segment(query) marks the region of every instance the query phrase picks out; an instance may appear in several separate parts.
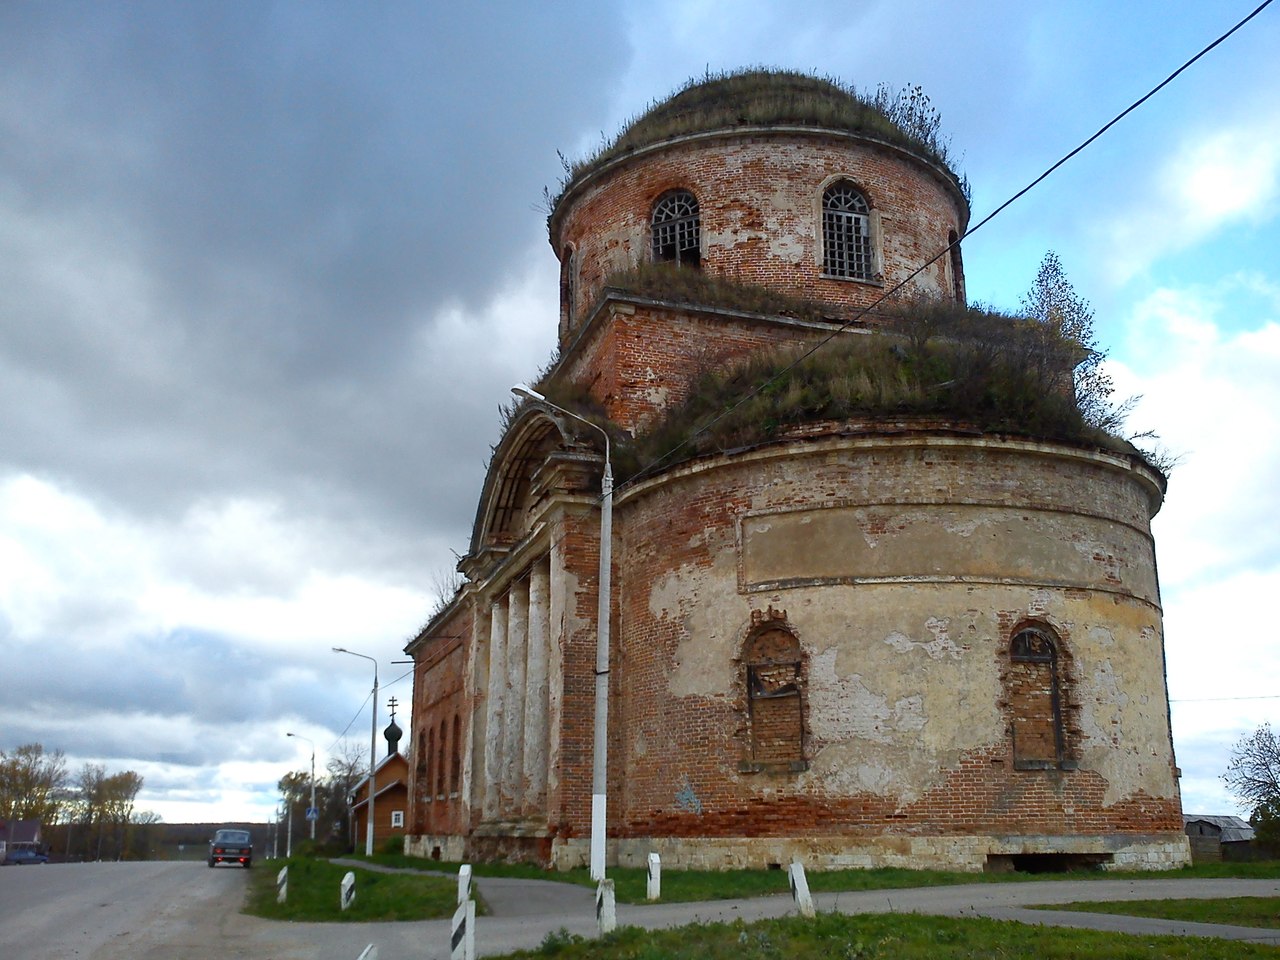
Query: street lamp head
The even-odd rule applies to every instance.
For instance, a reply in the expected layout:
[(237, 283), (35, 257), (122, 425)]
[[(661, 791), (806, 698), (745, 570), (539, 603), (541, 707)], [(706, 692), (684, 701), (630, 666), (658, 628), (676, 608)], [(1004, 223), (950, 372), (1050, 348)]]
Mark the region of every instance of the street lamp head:
[(291, 732), (286, 732), (286, 736), (289, 737), (295, 737), (295, 734)]
[(339, 652), (346, 653), (351, 652), (344, 648), (335, 646), (331, 648), (332, 652)]
[(517, 396), (539, 402), (546, 402), (546, 398), (542, 394), (523, 383), (518, 383), (511, 388), (511, 392)]

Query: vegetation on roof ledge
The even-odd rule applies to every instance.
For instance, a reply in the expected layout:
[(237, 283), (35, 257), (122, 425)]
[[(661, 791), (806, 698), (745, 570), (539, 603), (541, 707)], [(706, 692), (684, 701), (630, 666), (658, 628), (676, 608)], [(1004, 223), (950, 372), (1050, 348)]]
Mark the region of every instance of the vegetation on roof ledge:
[(944, 420), (965, 431), (1081, 443), (1125, 453), (1136, 452), (1129, 443), (1086, 421), (1072, 391), (1072, 366), (1080, 354), (1080, 345), (1037, 322), (986, 309), (962, 307), (948, 301), (901, 307), (896, 323), (878, 335), (839, 338), (816, 351), (807, 344), (760, 353), (734, 366), (704, 371), (687, 401), (648, 432), (620, 446), (614, 462), (621, 478), (661, 461), (660, 470), (680, 461), (783, 439), (803, 426), (822, 422)]
[(790, 296), (767, 286), (739, 282), (701, 270), (696, 270), (665, 263), (640, 263), (626, 270), (609, 274), (604, 283), (604, 290), (670, 303), (699, 307), (706, 307), (815, 322), (830, 321), (843, 322), (854, 309)]
[[(1177, 460), (1156, 443), (1141, 449), (1132, 441), (1158, 441), (1152, 433), (1124, 436), (1125, 420), (1137, 398), (1114, 402), (1114, 388), (1094, 339), (1091, 307), (1074, 293), (1055, 254), (1049, 253), (1019, 311), (1008, 312), (925, 297), (881, 306), (871, 333), (806, 342), (754, 354), (736, 363), (703, 369), (684, 403), (668, 410), (662, 420), (634, 438), (614, 428), (584, 387), (563, 383), (550, 370), (537, 385), (552, 401), (609, 430), (614, 442), (614, 470), (620, 481), (656, 472), (697, 457), (715, 455), (805, 434), (806, 428), (830, 424), (837, 430), (909, 429), (913, 422), (935, 431), (942, 421), (959, 431), (1073, 443), (1141, 458), (1166, 476)], [(736, 297), (735, 308), (769, 313), (767, 302), (751, 300), (755, 289), (716, 280), (713, 293)], [(706, 303), (707, 291), (699, 288), (696, 302)]]
[(949, 139), (941, 135), (941, 117), (919, 85), (896, 90), (883, 83), (870, 95), (836, 79), (789, 70), (753, 68), (692, 78), (673, 95), (651, 104), (645, 112), (628, 122), (619, 134), (587, 157), (572, 162), (561, 156), (565, 174), (554, 197), (546, 190), (547, 205), (551, 216), (571, 185), (608, 162), (646, 146), (687, 135), (742, 126), (801, 126), (849, 132), (887, 141), (921, 155), (948, 171), (968, 199), (968, 181), (955, 174)]

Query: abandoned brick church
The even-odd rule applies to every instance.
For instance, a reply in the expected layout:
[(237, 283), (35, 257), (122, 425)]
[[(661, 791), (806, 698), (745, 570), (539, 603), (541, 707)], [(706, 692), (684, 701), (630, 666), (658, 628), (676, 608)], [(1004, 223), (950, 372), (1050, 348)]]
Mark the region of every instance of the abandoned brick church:
[[(458, 591), (406, 647), (415, 665), (408, 853), (454, 860), (510, 858), (569, 868), (586, 863), (592, 818), (593, 729), (604, 442), (599, 431), (556, 411), (559, 406), (608, 431), (619, 482), (613, 504), (608, 690), (607, 863), (640, 866), (652, 850), (670, 867), (761, 867), (801, 858), (811, 866), (899, 866), (978, 870), (1076, 865), (1163, 869), (1188, 861), (1168, 711), (1160, 599), (1150, 521), (1162, 503), (1165, 477), (1131, 446), (1005, 418), (997, 426), (933, 405), (887, 402), (857, 374), (799, 385), (799, 366), (836, 349), (860, 350), (885, 362), (914, 355), (923, 338), (881, 299), (906, 281), (895, 302), (966, 313), (960, 245), (970, 214), (964, 186), (939, 153), (838, 84), (789, 73), (751, 72), (702, 79), (653, 107), (569, 176), (549, 215), (550, 241), (561, 265), (558, 353), (535, 387), (551, 404), (528, 400), (514, 407), (488, 468)], [(703, 397), (715, 382), (754, 411), (734, 433), (700, 429), (734, 404)], [(935, 328), (932, 343), (940, 358), (960, 336)], [(829, 397), (805, 399), (813, 389), (847, 399), (836, 416)], [(1061, 383), (1046, 379), (1040, 393), (1062, 394)]]

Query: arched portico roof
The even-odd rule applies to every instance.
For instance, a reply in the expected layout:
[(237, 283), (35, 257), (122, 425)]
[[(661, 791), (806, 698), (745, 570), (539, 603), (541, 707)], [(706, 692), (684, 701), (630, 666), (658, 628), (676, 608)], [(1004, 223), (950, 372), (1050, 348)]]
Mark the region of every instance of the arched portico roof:
[(493, 546), (504, 546), (517, 542), (526, 531), (525, 514), (535, 473), (552, 452), (574, 442), (561, 421), (536, 405), (526, 404), (515, 416), (493, 453), (477, 509), (469, 552), (472, 557)]

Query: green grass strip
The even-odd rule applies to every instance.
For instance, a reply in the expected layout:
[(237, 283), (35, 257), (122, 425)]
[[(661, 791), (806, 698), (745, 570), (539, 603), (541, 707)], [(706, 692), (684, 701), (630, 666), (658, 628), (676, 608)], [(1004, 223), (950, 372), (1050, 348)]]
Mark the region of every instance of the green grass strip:
[[(1001, 883), (1063, 880), (1233, 878), (1280, 879), (1280, 860), (1249, 863), (1215, 863), (1169, 871), (1086, 871), (1040, 874), (1015, 872), (981, 873), (886, 868), (807, 871), (807, 879), (812, 892), (838, 892), (986, 883)], [(664, 869), (662, 876), (662, 902), (672, 903), (744, 898), (789, 892), (786, 870), (741, 870), (707, 871)], [(473, 874), (478, 880), (488, 876), (543, 880), (595, 887), (586, 869), (559, 871), (526, 864), (474, 863)], [(646, 899), (646, 871), (642, 868), (609, 868), (608, 875), (613, 880), (618, 903), (643, 903)], [(455, 877), (460, 864), (392, 854), (376, 854), (372, 862), (399, 868), (436, 871)]]
[(793, 917), (752, 923), (706, 924), (656, 932), (626, 927), (601, 940), (586, 939), (562, 932), (548, 936), (538, 949), (507, 954), (508, 960), (555, 957), (571, 960), (861, 960), (865, 958), (892, 958), (896, 960), (980, 960), (1033, 957), (1037, 960), (1140, 960), (1245, 960), (1277, 957), (1273, 947), (1215, 939), (1163, 936), (1135, 936), (1096, 931), (1032, 926), (1006, 921), (942, 918), (903, 914), (849, 916), (821, 913), (814, 921)]
[(1135, 900), (1131, 901), (1079, 902), (1062, 905), (1037, 905), (1035, 909), (1085, 912), (1156, 918), (1200, 923), (1221, 924), (1280, 929), (1280, 897), (1240, 897), (1203, 900)]
[(288, 862), (288, 896), (285, 904), (276, 903), (276, 878), (285, 860), (265, 861), (253, 869), (245, 912), (268, 919), (315, 922), (407, 921), (446, 918), (456, 910), (457, 880), (414, 874), (387, 874), (356, 868), (356, 894), (354, 904), (344, 912), (340, 906), (340, 883), (351, 867), (335, 865), (323, 860), (296, 857)]

